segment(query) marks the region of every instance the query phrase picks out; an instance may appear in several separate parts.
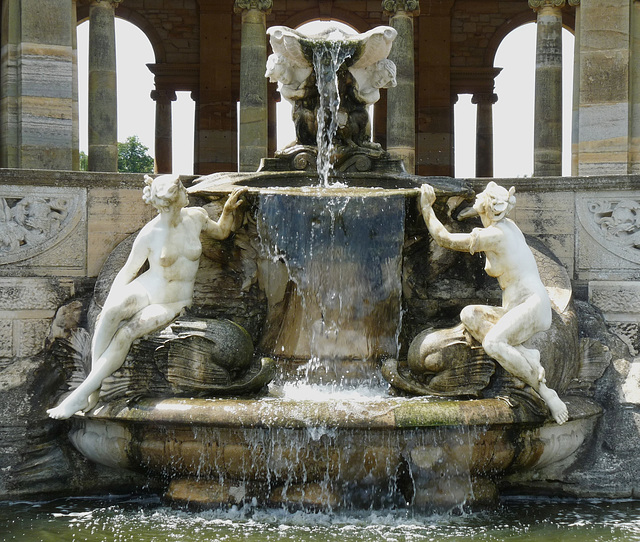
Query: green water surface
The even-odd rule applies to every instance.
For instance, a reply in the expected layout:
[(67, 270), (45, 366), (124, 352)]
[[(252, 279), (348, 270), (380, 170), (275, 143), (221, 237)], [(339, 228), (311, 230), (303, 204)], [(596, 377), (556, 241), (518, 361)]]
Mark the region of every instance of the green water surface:
[(398, 510), (337, 513), (311, 513), (256, 509), (251, 508), (209, 511), (189, 511), (167, 507), (155, 498), (114, 497), (98, 499), (68, 499), (37, 503), (29, 502), (0, 504), (0, 540), (40, 541), (44, 542), (65, 541), (262, 541), (326, 542), (411, 541), (542, 541), (546, 542), (565, 541), (640, 541), (640, 501), (585, 501), (514, 499), (503, 501), (497, 510), (467, 514), (420, 515)]

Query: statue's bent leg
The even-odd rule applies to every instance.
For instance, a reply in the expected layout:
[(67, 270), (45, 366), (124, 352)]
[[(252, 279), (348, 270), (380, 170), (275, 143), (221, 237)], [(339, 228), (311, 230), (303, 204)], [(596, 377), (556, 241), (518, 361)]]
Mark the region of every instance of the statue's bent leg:
[(150, 305), (147, 292), (142, 288), (135, 287), (135, 282), (125, 287), (121, 292), (109, 295), (101, 312), (97, 318), (92, 340), (91, 357), (92, 355), (92, 366), (95, 361), (100, 358), (113, 339), (118, 329), (122, 323), (132, 318), (139, 312)]
[(93, 362), (92, 368), (86, 379), (58, 406), (47, 411), (52, 418), (63, 419), (68, 418), (77, 412), (89, 408), (104, 379), (120, 368), (124, 361), (134, 340), (156, 330), (172, 321), (184, 306), (184, 302), (180, 304), (160, 305), (151, 305), (141, 310), (132, 318), (118, 329), (109, 345), (100, 357)]
[(567, 407), (554, 390), (548, 387), (544, 380), (544, 369), (540, 363), (538, 351), (522, 347), (522, 343), (528, 339), (534, 334), (544, 329), (547, 322), (546, 315), (542, 315), (541, 322), (537, 323), (535, 310), (537, 306), (534, 300), (531, 304), (524, 303), (507, 312), (493, 327), (487, 334), (483, 342), (483, 347), (486, 353), (497, 361), (510, 373), (519, 378), (536, 390), (548, 406), (553, 417), (557, 423), (561, 424), (568, 420)]
[(479, 342), (482, 343), (487, 334), (504, 314), (504, 309), (500, 307), (480, 305), (468, 305), (461, 310), (460, 317), (461, 321), (470, 334)]
[(539, 330), (536, 321), (535, 306), (524, 303), (506, 312), (491, 328), (482, 341), (483, 347), (486, 353), (497, 361), (509, 372), (537, 390), (540, 382), (540, 371), (542, 367), (538, 360), (536, 367), (534, 356), (530, 356), (519, 346)]

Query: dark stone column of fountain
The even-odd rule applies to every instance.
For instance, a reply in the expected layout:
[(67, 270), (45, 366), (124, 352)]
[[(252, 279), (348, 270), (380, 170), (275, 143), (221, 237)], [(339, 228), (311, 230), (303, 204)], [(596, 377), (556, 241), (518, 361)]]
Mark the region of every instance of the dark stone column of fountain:
[(497, 101), (497, 95), (493, 93), (478, 93), (473, 95), (472, 102), (477, 105), (476, 138), (476, 177), (493, 177), (493, 119), (492, 110), (493, 106)]
[(261, 278), (269, 303), (262, 348), (275, 357), (296, 362), (310, 362), (310, 380), (357, 379), (370, 376), (372, 368), (381, 357), (397, 355), (397, 338), (400, 324), (402, 251), (404, 236), (405, 195), (339, 195), (326, 189), (308, 194), (267, 194), (260, 197), (257, 221), (265, 255), (261, 268)]
[(90, 171), (113, 172), (117, 171), (118, 152), (117, 147), (117, 93), (116, 82), (115, 9), (121, 0), (94, 0), (90, 9), (89, 50), (89, 59), (88, 130), (89, 146), (88, 167)]
[(155, 173), (172, 173), (172, 102), (176, 101), (177, 97), (175, 91), (169, 90), (152, 90), (151, 97), (155, 102), (156, 106), (155, 119)]

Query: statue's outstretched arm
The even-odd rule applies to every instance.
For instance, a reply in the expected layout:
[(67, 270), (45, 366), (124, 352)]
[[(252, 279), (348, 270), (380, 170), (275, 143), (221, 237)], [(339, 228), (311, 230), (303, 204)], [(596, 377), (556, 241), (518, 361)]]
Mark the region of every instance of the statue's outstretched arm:
[(424, 183), (421, 188), (420, 205), (421, 212), (429, 232), (435, 241), (441, 246), (454, 250), (466, 252), (471, 252), (473, 243), (473, 239), (470, 234), (462, 233), (452, 233), (448, 231), (436, 216), (432, 206), (436, 199), (435, 192), (432, 186)]
[(237, 209), (242, 205), (243, 201), (240, 197), (247, 191), (247, 187), (236, 187), (231, 193), (226, 201), (222, 212), (217, 222), (207, 218), (207, 222), (203, 230), (206, 234), (215, 239), (221, 240), (227, 238), (231, 232), (234, 224)]

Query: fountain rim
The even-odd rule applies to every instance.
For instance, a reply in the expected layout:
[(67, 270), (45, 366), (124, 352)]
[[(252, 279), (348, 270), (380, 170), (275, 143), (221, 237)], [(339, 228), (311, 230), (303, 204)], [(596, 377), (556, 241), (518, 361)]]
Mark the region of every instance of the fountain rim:
[[(219, 196), (226, 195), (235, 188), (240, 187), (246, 188), (249, 195), (265, 195), (272, 194), (313, 197), (376, 197), (403, 196), (407, 198), (417, 197), (420, 192), (420, 187), (425, 183), (433, 184), (439, 198), (456, 196), (472, 201), (475, 193), (466, 181), (453, 177), (439, 176), (427, 177), (405, 173), (342, 173), (329, 177), (347, 184), (320, 186), (317, 174), (304, 171), (258, 171), (256, 172), (218, 172), (194, 179), (187, 188), (188, 193), (195, 196)], [(366, 182), (366, 186), (361, 185)]]
[[(343, 430), (372, 429), (396, 431), (442, 427), (524, 425), (534, 427), (556, 424), (551, 420), (544, 421), (512, 406), (508, 400), (500, 398), (466, 399), (446, 399), (430, 397), (390, 397), (382, 399), (358, 401), (342, 399), (329, 399), (325, 401), (275, 398), (269, 396), (255, 399), (215, 398), (143, 398), (134, 402), (124, 399), (100, 406), (87, 413), (74, 415), (74, 419), (109, 422), (148, 423), (167, 425), (192, 425), (225, 428), (306, 429), (316, 427)], [(577, 396), (564, 398), (568, 406), (571, 422), (601, 415), (602, 409), (595, 401)]]

